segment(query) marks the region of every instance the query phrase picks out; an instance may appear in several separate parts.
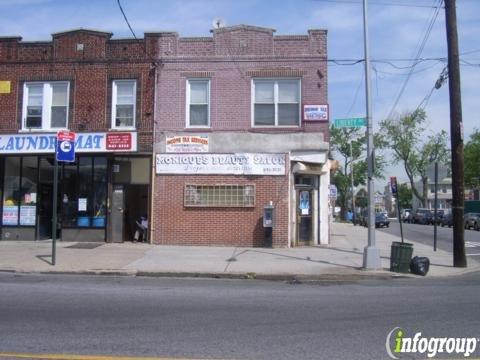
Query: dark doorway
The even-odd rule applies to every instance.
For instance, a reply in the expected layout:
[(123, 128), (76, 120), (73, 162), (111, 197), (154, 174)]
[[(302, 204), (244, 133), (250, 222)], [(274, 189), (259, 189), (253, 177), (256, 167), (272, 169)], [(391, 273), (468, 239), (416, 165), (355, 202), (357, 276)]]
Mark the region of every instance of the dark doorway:
[[(137, 230), (137, 226), (136, 222), (143, 216), (148, 219), (148, 185), (136, 184), (130, 184), (125, 186), (126, 193), (125, 194), (125, 198), (128, 209), (126, 216), (126, 221), (125, 228), (126, 230), (125, 235), (127, 241), (132, 241), (134, 237), (135, 231)], [(148, 237), (144, 240), (148, 241)]]
[[(40, 157), (39, 162), (39, 178), (38, 193), (39, 191), (38, 200), (38, 239), (43, 240), (52, 238), (52, 228), (53, 206), (53, 191), (54, 157)], [(60, 202), (57, 196), (57, 213), (59, 217), (56, 224), (60, 224), (61, 215), (59, 211), (60, 207), (59, 206)], [(60, 238), (60, 228), (58, 225), (57, 230), (57, 238)]]
[(313, 189), (306, 186), (297, 188), (297, 207), (296, 205), (297, 213), (297, 243), (300, 245), (310, 245), (313, 240)]

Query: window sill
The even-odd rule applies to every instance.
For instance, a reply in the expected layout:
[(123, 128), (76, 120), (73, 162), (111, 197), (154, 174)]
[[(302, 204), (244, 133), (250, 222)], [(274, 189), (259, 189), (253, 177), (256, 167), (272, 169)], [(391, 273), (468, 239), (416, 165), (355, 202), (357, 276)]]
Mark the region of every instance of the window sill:
[(114, 132), (123, 132), (127, 131), (132, 132), (132, 131), (136, 131), (138, 130), (134, 127), (125, 127), (119, 128), (121, 127), (117, 127), (115, 128), (111, 128), (107, 131)]
[(62, 128), (44, 129), (37, 128), (33, 129), (19, 129), (18, 132), (21, 133), (27, 133), (25, 134), (32, 133), (56, 133), (59, 131), (68, 131), (70, 130), (66, 128)]
[(253, 129), (301, 129), (301, 126), (299, 125), (262, 125), (258, 125), (256, 126), (252, 126)]

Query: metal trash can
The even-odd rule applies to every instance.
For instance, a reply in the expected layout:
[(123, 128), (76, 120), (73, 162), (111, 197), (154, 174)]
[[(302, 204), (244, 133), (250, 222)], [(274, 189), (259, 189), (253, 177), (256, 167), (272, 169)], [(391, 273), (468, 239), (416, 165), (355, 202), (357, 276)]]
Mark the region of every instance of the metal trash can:
[(409, 243), (396, 242), (392, 242), (391, 248), (390, 265), (390, 271), (394, 272), (407, 273), (409, 272), (413, 251), (413, 244)]

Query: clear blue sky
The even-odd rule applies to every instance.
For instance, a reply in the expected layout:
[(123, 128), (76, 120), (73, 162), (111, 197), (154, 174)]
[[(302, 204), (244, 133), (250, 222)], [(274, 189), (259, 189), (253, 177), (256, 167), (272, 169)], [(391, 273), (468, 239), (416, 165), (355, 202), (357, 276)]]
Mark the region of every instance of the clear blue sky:
[[(144, 32), (165, 30), (176, 31), (182, 36), (209, 36), (214, 18), (222, 18), (228, 26), (242, 24), (262, 26), (277, 29), (276, 34), (306, 34), (308, 29), (323, 28), (328, 30), (328, 55), (330, 59), (361, 59), (363, 55), (363, 24), (361, 0), (129, 0), (120, 1), (137, 36), (142, 38)], [(369, 0), (369, 11), (371, 50), (372, 59), (386, 62), (373, 62), (372, 83), (374, 124), (388, 116), (414, 61), (399, 61), (399, 59), (415, 59), (433, 16), (439, 0)], [(0, 36), (21, 35), (24, 41), (51, 40), (51, 33), (82, 27), (112, 32), (114, 38), (132, 37), (115, 0), (0, 0)], [(480, 81), (480, 0), (457, 0), (458, 34), (463, 63), (461, 67), (463, 113), (465, 140), (480, 124), (479, 118), (480, 106), (478, 91)], [(329, 100), (331, 111), (331, 119), (348, 117), (365, 116), (364, 65), (360, 63), (355, 65), (329, 65)], [(423, 61), (416, 66), (393, 112), (400, 113), (415, 109), (431, 90), (445, 65), (445, 60)], [(430, 133), (445, 129), (449, 133), (448, 87), (446, 83), (441, 89), (433, 91), (426, 108)], [(421, 54), (421, 58), (446, 58), (445, 13), (441, 8)], [(385, 176), (397, 175), (402, 181), (405, 177), (399, 167), (392, 167)]]

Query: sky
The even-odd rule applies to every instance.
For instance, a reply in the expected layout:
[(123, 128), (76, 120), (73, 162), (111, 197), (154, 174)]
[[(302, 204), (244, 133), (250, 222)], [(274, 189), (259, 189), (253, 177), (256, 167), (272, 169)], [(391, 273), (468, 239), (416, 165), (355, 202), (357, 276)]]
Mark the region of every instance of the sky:
[[(330, 120), (339, 118), (364, 117), (366, 113), (365, 100), (364, 64), (354, 62), (364, 58), (362, 0), (119, 0), (137, 37), (143, 37), (143, 32), (160, 31), (177, 31), (181, 37), (200, 36), (211, 36), (214, 20), (220, 18), (228, 26), (246, 24), (276, 29), (276, 35), (306, 35), (309, 29), (328, 29), (328, 58), (337, 62), (330, 62), (328, 69)], [(447, 52), (444, 9), (435, 10), (441, 0), (370, 0), (368, 9), (370, 53), (372, 61), (372, 99), (374, 132), (378, 130), (378, 123), (390, 115), (394, 116), (416, 109), (431, 92), (425, 109), (428, 119), (426, 137), (444, 129), (450, 134), (448, 83), (432, 91), (436, 81), (446, 65)], [(120, 11), (116, 0), (0, 0), (0, 36), (21, 36), (24, 41), (50, 41), (52, 33), (79, 28), (85, 28), (113, 32), (113, 38), (132, 38), (131, 33)], [(480, 83), (480, 0), (457, 0), (458, 37), (461, 56), (461, 85), (465, 143), (476, 128), (480, 130), (480, 98), (477, 91)], [(390, 166), (385, 173), (386, 178), (396, 175), (401, 182), (408, 180), (401, 166)], [(415, 58), (436, 60), (421, 61), (412, 69)]]

